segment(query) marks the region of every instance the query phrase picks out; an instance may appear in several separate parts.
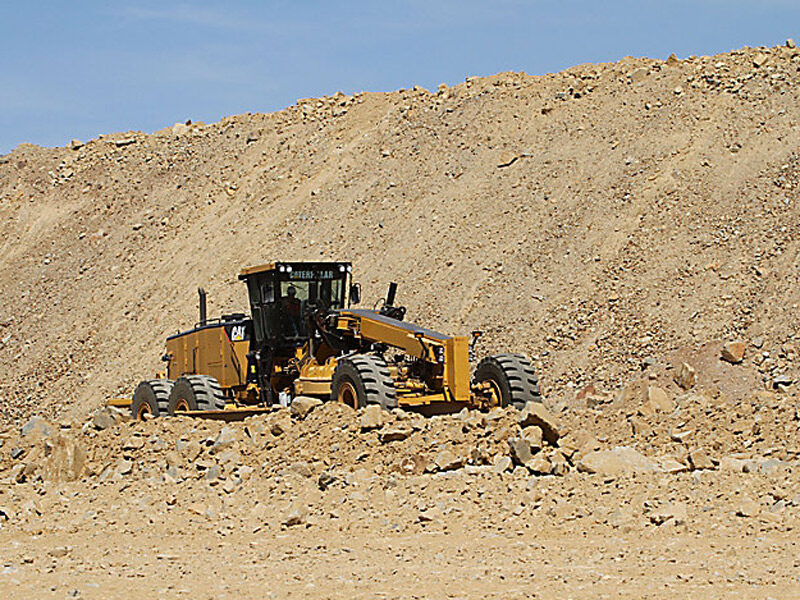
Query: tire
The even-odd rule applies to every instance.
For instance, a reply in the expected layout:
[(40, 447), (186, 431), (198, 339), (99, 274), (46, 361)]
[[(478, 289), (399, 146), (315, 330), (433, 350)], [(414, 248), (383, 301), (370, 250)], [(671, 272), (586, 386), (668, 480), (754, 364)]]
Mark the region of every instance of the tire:
[(167, 410), (169, 415), (174, 416), (177, 410), (200, 411), (210, 411), (223, 410), (225, 406), (225, 397), (218, 383), (215, 378), (203, 375), (188, 375), (178, 378), (175, 382), (170, 393)]
[(530, 359), (525, 354), (499, 354), (485, 358), (478, 364), (474, 376), (474, 383), (490, 382), (499, 393), (501, 407), (512, 406), (520, 410), (530, 401), (542, 403), (540, 387)]
[(131, 405), (131, 414), (134, 419), (138, 421), (144, 420), (144, 414), (150, 414), (153, 418), (167, 414), (169, 396), (173, 385), (173, 381), (165, 379), (154, 379), (140, 382), (133, 394)]
[(377, 404), (387, 410), (397, 407), (396, 390), (388, 368), (383, 358), (372, 355), (356, 355), (339, 361), (333, 374), (331, 385), (331, 400), (343, 402), (356, 409), (364, 407), (369, 404)]

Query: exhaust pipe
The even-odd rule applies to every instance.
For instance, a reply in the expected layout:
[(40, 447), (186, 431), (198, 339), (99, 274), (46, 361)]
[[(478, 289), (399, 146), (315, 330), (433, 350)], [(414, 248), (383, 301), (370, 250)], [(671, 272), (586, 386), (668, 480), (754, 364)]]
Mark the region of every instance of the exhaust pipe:
[(398, 284), (395, 282), (390, 282), (386, 300), (385, 304), (390, 307), (393, 307), (394, 305), (397, 289)]
[(199, 326), (205, 326), (207, 322), (207, 305), (206, 294), (205, 290), (201, 287), (198, 288), (199, 300)]
[(380, 309), (378, 313), (396, 320), (403, 321), (406, 311), (405, 307), (398, 307), (394, 306), (396, 298), (397, 286), (397, 282), (390, 282), (386, 299), (385, 299), (382, 307)]

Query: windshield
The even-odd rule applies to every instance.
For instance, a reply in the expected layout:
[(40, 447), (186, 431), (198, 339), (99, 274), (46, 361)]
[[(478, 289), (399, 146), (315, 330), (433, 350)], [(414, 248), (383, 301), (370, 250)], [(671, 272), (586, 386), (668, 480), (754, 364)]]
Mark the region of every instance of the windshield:
[(326, 280), (296, 280), (279, 282), (280, 292), (280, 302), (283, 324), (283, 334), (288, 337), (305, 337), (306, 333), (303, 318), (307, 310), (315, 307), (334, 308), (343, 308), (343, 279), (328, 279)]
[(342, 287), (343, 281), (340, 279), (333, 280), (313, 281), (286, 281), (280, 282), (281, 291), (280, 296), (284, 298), (294, 297), (301, 302), (303, 306), (309, 301), (316, 303), (320, 299), (326, 308), (343, 308), (342, 303), (343, 298)]
[(256, 331), (256, 338), (260, 340), (282, 340), (292, 345), (302, 343), (308, 335), (307, 315), (316, 308), (329, 309), (344, 309), (347, 274), (344, 270), (309, 268), (304, 270), (298, 269), (279, 272), (273, 271), (260, 274), (247, 279)]

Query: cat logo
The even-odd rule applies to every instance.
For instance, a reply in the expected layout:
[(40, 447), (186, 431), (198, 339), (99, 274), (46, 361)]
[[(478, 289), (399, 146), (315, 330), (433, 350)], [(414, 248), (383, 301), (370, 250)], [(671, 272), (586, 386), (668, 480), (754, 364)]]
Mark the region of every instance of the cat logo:
[(232, 326), (231, 333), (231, 341), (241, 341), (245, 340), (245, 326), (243, 325)]

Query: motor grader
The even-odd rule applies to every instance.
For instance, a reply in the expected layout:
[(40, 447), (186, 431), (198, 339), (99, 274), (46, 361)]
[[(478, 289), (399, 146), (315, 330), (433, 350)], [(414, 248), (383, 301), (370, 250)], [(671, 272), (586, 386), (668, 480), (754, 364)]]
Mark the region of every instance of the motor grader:
[(190, 415), (223, 418), (252, 414), (301, 395), (342, 402), (356, 408), (376, 403), (386, 409), (401, 407), (444, 412), (467, 406), (481, 408), (512, 405), (522, 408), (528, 401), (540, 401), (540, 389), (529, 358), (522, 354), (499, 354), (481, 359), (471, 379), (469, 365), (480, 331), (467, 336), (450, 336), (404, 321), (406, 308), (395, 305), (397, 285), (391, 282), (386, 298), (374, 309), (354, 308), (360, 301), (361, 289), (353, 280), (350, 262), (278, 262), (243, 269), (238, 278), (246, 283), (250, 304), (250, 316), (241, 313), (225, 314), (216, 319), (207, 319), (206, 293), (199, 288), (199, 320), (194, 327), (166, 338), (166, 371), (157, 378), (140, 382), (129, 405), (133, 416), (138, 420), (166, 415)]

